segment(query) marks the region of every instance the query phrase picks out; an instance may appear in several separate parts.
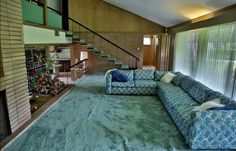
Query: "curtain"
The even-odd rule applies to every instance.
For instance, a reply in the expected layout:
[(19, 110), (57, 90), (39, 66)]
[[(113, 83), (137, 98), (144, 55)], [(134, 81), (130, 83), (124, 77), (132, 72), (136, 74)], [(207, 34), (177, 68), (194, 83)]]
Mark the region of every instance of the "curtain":
[(197, 47), (197, 38), (198, 36), (196, 32), (190, 31), (186, 31), (188, 32), (183, 32), (176, 35), (175, 47), (174, 58), (174, 70), (179, 71), (187, 75), (193, 75), (194, 70), (196, 61)]
[(214, 90), (219, 91), (223, 93), (227, 96), (236, 100), (235, 72), (236, 68), (236, 23), (234, 22), (232, 23), (224, 24), (201, 29), (190, 31), (178, 33), (177, 32), (175, 44), (174, 69), (176, 71), (180, 71), (192, 77), (208, 86)]
[(160, 36), (160, 49), (159, 53), (158, 51), (159, 55), (157, 55), (157, 61), (159, 62), (158, 65), (159, 69), (157, 70), (166, 71), (169, 69), (169, 65), (170, 51), (170, 43), (171, 35), (165, 34), (164, 34)]

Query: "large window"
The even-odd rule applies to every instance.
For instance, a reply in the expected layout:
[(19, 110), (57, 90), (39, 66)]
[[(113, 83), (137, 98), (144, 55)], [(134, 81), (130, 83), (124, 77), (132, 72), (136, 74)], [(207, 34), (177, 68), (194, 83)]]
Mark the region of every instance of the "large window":
[(175, 46), (175, 50), (174, 71), (180, 71), (202, 82), (214, 90), (219, 91), (223, 93), (229, 97), (236, 100), (236, 85), (235, 81), (236, 67), (236, 22), (232, 23), (224, 24), (196, 30), (178, 33), (176, 36)]

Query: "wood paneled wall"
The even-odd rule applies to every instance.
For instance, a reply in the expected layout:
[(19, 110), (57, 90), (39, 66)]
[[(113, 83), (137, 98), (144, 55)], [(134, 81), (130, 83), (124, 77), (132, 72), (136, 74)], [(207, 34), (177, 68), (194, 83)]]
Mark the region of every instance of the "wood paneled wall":
[[(106, 33), (99, 33), (99, 34), (108, 39), (112, 41), (126, 50), (127, 50), (134, 55), (139, 58), (140, 58), (140, 62), (138, 62), (138, 66), (140, 67), (142, 66), (143, 40), (143, 34), (141, 33), (126, 33), (128, 32), (122, 33), (108, 33), (104, 32)], [(112, 56), (115, 55), (118, 60), (123, 62), (124, 64), (128, 64), (130, 68), (131, 67), (134, 68), (135, 66), (135, 59), (127, 54), (116, 47), (107, 42), (106, 42), (100, 38), (96, 37), (93, 37), (90, 33), (86, 36), (88, 37), (88, 41), (92, 41), (93, 45), (102, 51)], [(71, 64), (72, 64), (76, 63), (74, 61), (75, 59), (79, 59), (80, 54), (79, 56), (80, 51), (87, 51), (86, 46), (82, 46), (78, 44), (73, 44), (71, 48)], [(93, 71), (100, 72), (104, 71), (104, 69), (97, 66), (96, 67), (94, 66), (95, 69)], [(86, 37), (81, 33), (80, 36), (82, 37)], [(101, 59), (99, 59), (95, 61), (101, 61)], [(97, 59), (97, 56), (92, 59)], [(100, 63), (103, 64), (103, 61)], [(109, 68), (111, 67), (109, 64)]]
[[(142, 65), (143, 60), (141, 56), (142, 56), (143, 50), (143, 34), (141, 33), (121, 32), (117, 33), (118, 32), (109, 32), (111, 33), (104, 32), (100, 32), (99, 34), (108, 39), (137, 57), (140, 58), (140, 63), (139, 61), (138, 65)], [(98, 37), (94, 37), (94, 40), (92, 40), (94, 45), (94, 46), (112, 56), (116, 56), (117, 59), (125, 64), (126, 64), (133, 68), (135, 67), (135, 60), (134, 58), (118, 48), (105, 41)]]
[(9, 114), (10, 123), (12, 132), (13, 132), (31, 118), (28, 90), (27, 77), (26, 71), (24, 47), (23, 38), (23, 24), (22, 17), (21, 0), (0, 0), (0, 27), (1, 31), (0, 36), (1, 36), (0, 41), (1, 45), (0, 49), (1, 53), (0, 64), (1, 62), (0, 68), (2, 65), (1, 72), (2, 76), (0, 78), (0, 90), (6, 90), (6, 95)]
[(100, 72), (105, 72), (109, 70), (110, 69), (116, 68), (114, 64), (115, 63), (109, 62), (106, 60), (102, 58), (98, 55), (93, 53), (94, 52), (88, 51), (88, 60), (89, 58), (88, 71), (89, 73)]
[[(142, 57), (143, 49), (143, 34), (141, 33), (137, 33), (125, 32), (119, 33), (98, 33), (100, 34), (123, 48), (128, 51), (135, 56), (139, 58), (140, 58), (140, 62), (138, 64), (139, 66), (142, 65), (143, 61)], [(135, 59), (122, 51), (121, 50), (116, 48), (117, 47), (110, 47), (112, 46), (108, 43), (105, 43), (102, 48), (109, 48), (110, 46), (109, 52), (110, 50), (110, 54), (115, 54), (119, 61), (123, 61), (123, 63), (128, 64), (130, 68), (131, 67), (135, 67)], [(98, 42), (94, 44), (99, 46), (98, 47), (101, 45)]]
[(165, 29), (161, 26), (148, 20), (138, 16), (134, 14), (119, 8), (105, 2), (101, 0), (70, 0), (69, 3), (69, 16), (79, 21), (83, 24), (96, 31), (97, 32), (134, 32), (155, 33), (163, 33)]
[[(143, 36), (146, 34), (150, 34), (154, 35), (155, 34), (164, 33), (164, 27), (150, 21), (125, 10), (122, 9), (107, 3), (101, 0), (69, 0), (69, 16), (77, 20), (86, 26), (97, 32), (110, 40), (121, 47), (124, 48), (131, 53), (139, 58), (140, 58), (139, 67), (142, 66), (143, 40)], [(136, 66), (135, 65), (133, 59), (126, 54), (122, 53), (118, 53), (116, 56), (120, 59), (119, 60), (124, 62), (132, 67)], [(95, 41), (94, 45), (99, 48), (102, 45), (102, 48), (106, 49), (110, 49), (109, 44), (101, 44), (100, 41)], [(74, 24), (70, 24), (70, 29), (73, 31), (79, 31), (79, 30), (78, 25)], [(111, 49), (112, 52), (116, 51), (115, 49)], [(84, 31), (81, 27), (80, 31)]]

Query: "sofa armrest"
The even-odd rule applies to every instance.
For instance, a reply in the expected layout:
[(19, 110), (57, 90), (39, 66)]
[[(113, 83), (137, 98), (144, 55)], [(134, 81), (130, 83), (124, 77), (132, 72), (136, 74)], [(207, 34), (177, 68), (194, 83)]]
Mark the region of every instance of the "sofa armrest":
[(192, 149), (236, 149), (236, 110), (206, 110), (208, 111), (197, 112), (192, 114), (193, 123), (192, 124), (190, 128), (189, 138), (188, 140), (190, 145)]
[(105, 78), (106, 78), (106, 93), (111, 94), (111, 88), (112, 78), (112, 74), (108, 73)]

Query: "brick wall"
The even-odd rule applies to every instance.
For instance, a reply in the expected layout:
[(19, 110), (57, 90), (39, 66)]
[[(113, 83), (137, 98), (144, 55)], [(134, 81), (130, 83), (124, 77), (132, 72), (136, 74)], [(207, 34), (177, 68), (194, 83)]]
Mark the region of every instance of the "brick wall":
[(16, 130), (27, 121), (31, 118), (30, 107), (28, 96), (27, 81), (27, 77), (25, 63), (24, 45), (23, 38), (23, 24), (22, 17), (21, 0), (0, 0), (0, 27), (1, 31), (0, 36), (1, 36), (0, 41), (1, 45), (0, 50), (1, 55), (0, 56), (0, 90), (6, 90), (6, 95), (9, 114), (11, 129), (13, 133)]

